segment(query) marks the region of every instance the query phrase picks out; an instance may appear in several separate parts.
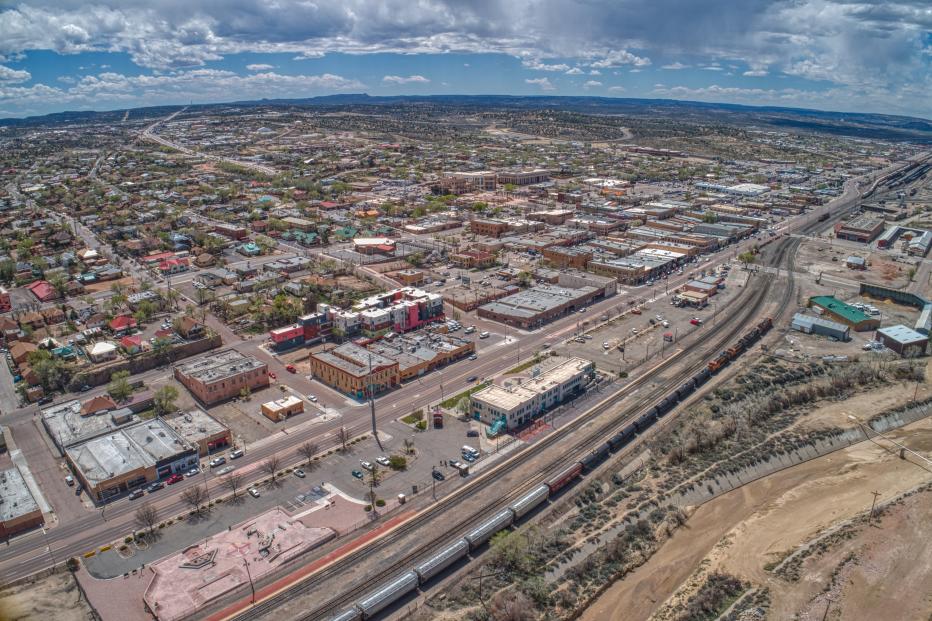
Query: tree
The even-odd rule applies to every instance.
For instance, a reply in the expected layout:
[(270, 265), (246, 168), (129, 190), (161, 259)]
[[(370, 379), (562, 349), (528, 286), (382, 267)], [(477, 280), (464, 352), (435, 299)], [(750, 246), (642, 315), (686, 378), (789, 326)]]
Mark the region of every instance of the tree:
[(232, 472), (223, 478), (222, 481), (223, 486), (231, 492), (233, 499), (237, 499), (238, 491), (243, 487), (245, 480), (243, 475), (237, 472)]
[(62, 273), (56, 273), (49, 279), (49, 283), (56, 292), (57, 296), (62, 299), (66, 298), (67, 288), (67, 280)]
[(718, 219), (716, 212), (708, 211), (703, 214), (702, 219), (704, 223), (716, 223)]
[(915, 267), (910, 267), (907, 271), (908, 278), (909, 282), (913, 282), (915, 278), (917, 271)]
[(202, 485), (194, 485), (196, 486), (186, 489), (181, 495), (182, 501), (191, 507), (196, 514), (201, 514), (203, 506), (208, 500), (209, 496), (206, 487)]
[(410, 439), (404, 439), (403, 442), (405, 453), (410, 455), (414, 453), (414, 442)]
[(273, 454), (260, 464), (262, 471), (270, 475), (273, 485), (276, 481), (276, 477), (281, 465), (281, 461), (279, 457)]
[(523, 573), (530, 569), (531, 559), (527, 536), (520, 532), (502, 531), (494, 535), (490, 543), (490, 549), (492, 562), (504, 571), (510, 572)]
[(341, 445), (341, 450), (345, 452), (348, 438), (347, 430), (345, 426), (341, 426), (338, 432)]
[(756, 255), (752, 252), (744, 252), (738, 256), (738, 259), (744, 263), (745, 268), (747, 268), (749, 264), (756, 262)]
[(157, 337), (152, 345), (153, 354), (157, 360), (163, 361), (171, 349), (171, 341), (167, 338)]
[(490, 604), (490, 615), (493, 620), (498, 621), (532, 621), (536, 618), (537, 614), (533, 604), (528, 597), (519, 591), (513, 590), (504, 590), (496, 593), (492, 596)]
[(135, 515), (135, 522), (139, 528), (145, 528), (151, 536), (155, 526), (158, 522), (158, 510), (154, 506), (147, 502), (136, 510)]
[(398, 471), (405, 470), (407, 466), (407, 461), (405, 457), (400, 455), (391, 455), (389, 458), (390, 467), (394, 470)]
[(133, 391), (132, 387), (128, 381), (130, 375), (129, 371), (119, 371), (112, 374), (110, 383), (108, 387), (109, 394), (118, 402), (122, 402), (128, 399), (131, 395)]
[(530, 285), (531, 279), (532, 278), (530, 273), (526, 271), (522, 271), (518, 273), (517, 278), (518, 284), (525, 287)]
[(307, 465), (310, 466), (315, 455), (319, 452), (319, 445), (310, 441), (302, 443), (298, 448), (298, 452), (307, 460)]
[(165, 385), (156, 391), (154, 398), (155, 409), (157, 414), (161, 416), (169, 413), (175, 409), (175, 402), (179, 395), (177, 388), (171, 385)]

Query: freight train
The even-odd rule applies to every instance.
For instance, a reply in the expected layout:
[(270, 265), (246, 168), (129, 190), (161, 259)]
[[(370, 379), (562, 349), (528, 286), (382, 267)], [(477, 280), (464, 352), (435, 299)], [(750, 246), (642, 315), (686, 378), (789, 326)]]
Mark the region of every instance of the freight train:
[(772, 318), (765, 318), (731, 347), (621, 430), (600, 443), (583, 457), (524, 494), (503, 509), (474, 526), (460, 537), (447, 543), (439, 551), (360, 598), (349, 608), (332, 617), (330, 621), (361, 621), (376, 618), (378, 614), (432, 579), (488, 542), (494, 535), (515, 524), (532, 511), (594, 469), (612, 453), (621, 450), (639, 434), (644, 432), (705, 383), (723, 366), (738, 357), (772, 328)]

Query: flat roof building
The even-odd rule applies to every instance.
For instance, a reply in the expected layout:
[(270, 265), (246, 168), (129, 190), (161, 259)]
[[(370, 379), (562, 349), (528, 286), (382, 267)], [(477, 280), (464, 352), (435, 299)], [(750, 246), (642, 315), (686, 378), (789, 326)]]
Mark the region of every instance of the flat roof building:
[(549, 285), (540, 285), (502, 298), (479, 307), (477, 312), (479, 317), (497, 321), (522, 328), (529, 328), (542, 325), (565, 314), (586, 306), (604, 295), (604, 289), (590, 286), (573, 289)]
[(20, 470), (15, 466), (0, 472), (0, 538), (7, 538), (20, 532), (41, 526), (44, 520), (40, 507), (32, 495), (26, 482)]
[(163, 419), (175, 432), (188, 443), (197, 447), (199, 456), (203, 457), (208, 456), (212, 453), (222, 450), (232, 444), (232, 438), (230, 430), (224, 425), (212, 417), (206, 412), (200, 409), (194, 409), (169, 418)]
[(857, 216), (847, 221), (837, 223), (834, 230), (837, 238), (864, 243), (868, 243), (880, 235), (884, 227), (884, 220), (863, 215)]
[(264, 416), (275, 422), (280, 422), (285, 420), (290, 417), (304, 412), (304, 401), (294, 395), (290, 395), (281, 399), (267, 402), (261, 405), (261, 410)]
[(60, 450), (75, 444), (113, 431), (121, 427), (136, 421), (136, 417), (130, 411), (123, 409), (106, 412), (101, 414), (83, 415), (81, 401), (73, 400), (52, 406), (41, 411), (43, 425), (53, 441)]
[(245, 355), (234, 349), (227, 349), (178, 365), (174, 366), (174, 377), (184, 385), (202, 403), (213, 404), (239, 395), (244, 389), (251, 391), (269, 386), (268, 368), (266, 364), (253, 357)]
[(581, 393), (595, 375), (595, 367), (593, 362), (580, 358), (570, 358), (556, 365), (548, 370), (520, 383), (507, 386), (492, 385), (471, 395), (470, 410), (474, 417), (489, 425), (494, 425), (504, 418), (506, 429), (512, 429), (524, 425), (554, 406), (567, 400)]
[(366, 399), (370, 394), (375, 395), (398, 386), (400, 381), (399, 362), (370, 351), (352, 342), (346, 343), (327, 351), (312, 353), (309, 358), (313, 377), (359, 400)]
[(76, 476), (92, 499), (105, 502), (124, 493), (175, 473), (184, 472), (198, 464), (198, 450), (182, 438), (162, 419), (157, 418), (134, 424), (69, 447), (65, 451), (65, 456)]
[(928, 349), (929, 337), (904, 325), (896, 325), (876, 330), (876, 336), (877, 340), (883, 343), (885, 347), (889, 348), (904, 357), (914, 357), (926, 355)]

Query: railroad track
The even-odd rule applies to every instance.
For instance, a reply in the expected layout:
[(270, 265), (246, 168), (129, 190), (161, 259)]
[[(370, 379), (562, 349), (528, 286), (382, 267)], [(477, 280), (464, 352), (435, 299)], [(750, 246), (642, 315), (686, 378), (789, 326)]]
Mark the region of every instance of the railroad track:
[[(334, 564), (307, 579), (272, 596), (234, 617), (238, 621), (260, 618), (296, 598), (308, 594), (364, 557), (388, 548), (416, 530), (427, 520), (433, 519), (482, 490), (488, 489), (491, 483), (537, 456), (541, 449), (546, 449), (610, 411), (622, 394), (651, 380), (646, 373), (604, 399), (568, 425), (555, 431), (532, 447), (528, 447), (433, 505), (373, 544), (350, 553)], [(596, 444), (627, 424), (640, 412), (656, 403), (677, 386), (682, 376), (689, 376), (704, 367), (709, 357), (720, 351), (742, 331), (766, 303), (775, 277), (768, 273), (739, 313), (713, 327), (705, 333), (706, 339), (718, 336), (713, 345), (705, 347), (701, 355), (674, 379), (658, 385), (624, 409), (620, 414), (598, 424), (563, 453), (568, 456), (553, 461), (529, 481), (505, 493), (481, 509), (451, 521), (448, 530), (452, 533), (460, 532), (494, 514), (514, 500), (576, 461)], [(325, 618), (347, 607), (377, 584), (412, 566), (417, 558), (431, 554), (448, 543), (446, 538), (418, 546), (399, 557), (375, 574), (299, 617), (303, 621)], [(797, 238), (785, 237), (774, 249), (774, 261), (780, 265), (789, 252), (787, 263), (788, 280), (775, 315), (781, 314), (793, 300), (795, 251), (801, 241)], [(670, 358), (655, 370), (662, 370), (677, 359)], [(702, 348), (698, 342), (691, 347)]]

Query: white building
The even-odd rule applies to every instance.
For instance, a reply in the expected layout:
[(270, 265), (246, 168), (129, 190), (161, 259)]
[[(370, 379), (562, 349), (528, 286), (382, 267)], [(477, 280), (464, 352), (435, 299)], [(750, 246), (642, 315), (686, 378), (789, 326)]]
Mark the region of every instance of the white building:
[(506, 387), (493, 385), (474, 393), (471, 397), (470, 411), (474, 415), (489, 426), (505, 416), (507, 429), (513, 429), (527, 423), (543, 412), (581, 392), (593, 376), (595, 369), (593, 362), (580, 358), (570, 358), (540, 374), (519, 384)]

